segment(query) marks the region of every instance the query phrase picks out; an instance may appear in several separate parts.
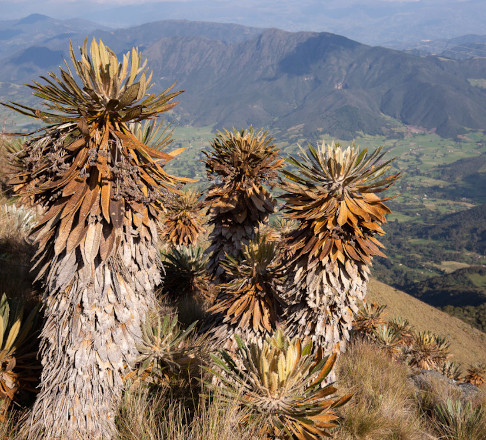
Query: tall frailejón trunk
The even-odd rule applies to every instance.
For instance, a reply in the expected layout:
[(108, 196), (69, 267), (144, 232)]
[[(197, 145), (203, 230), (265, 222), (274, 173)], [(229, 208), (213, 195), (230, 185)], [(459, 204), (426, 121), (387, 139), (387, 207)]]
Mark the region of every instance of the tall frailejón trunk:
[(73, 78), (71, 70), (61, 71), (62, 80), (53, 74), (48, 86), (34, 85), (35, 94), (45, 100), (51, 112), (44, 112), (15, 104), (7, 104), (10, 108), (51, 123), (42, 134), (27, 141), (18, 159), (24, 170), (11, 180), (17, 191), (45, 207), (45, 212), (33, 234), (39, 249), (34, 259), (37, 278), (43, 284), (45, 323), (41, 336), (42, 373), (40, 390), (27, 426), (29, 439), (106, 440), (117, 438), (115, 417), (123, 388), (123, 374), (138, 355), (136, 345), (141, 339), (141, 326), (147, 312), (155, 307), (153, 289), (160, 281), (160, 262), (156, 245), (163, 195), (174, 190), (175, 179), (166, 174), (161, 165), (174, 157), (159, 150), (170, 141), (168, 137), (160, 138), (156, 148), (149, 147), (131, 132), (128, 122), (151, 118), (177, 104), (169, 102), (177, 93), (146, 96), (147, 80), (145, 65), (141, 66), (138, 51), (133, 49), (130, 69), (128, 53), (120, 64), (113, 52), (100, 43), (92, 42), (89, 56), (86, 44), (81, 49), (81, 61), (76, 60), (71, 47), (71, 58), (77, 73), (84, 85), (82, 90)]
[(286, 193), (282, 196), (286, 201), (285, 209), (287, 218), (299, 221), (299, 226), (287, 236), (288, 273), (290, 289), (286, 297), (288, 304), (286, 312), (286, 329), (290, 335), (302, 337), (310, 336), (328, 354), (334, 351), (343, 351), (353, 322), (353, 316), (357, 309), (357, 301), (365, 297), (369, 271), (373, 255), (385, 256), (380, 250), (382, 246), (375, 236), (385, 234), (380, 225), (386, 221), (385, 215), (391, 212), (384, 204), (382, 199), (375, 194), (385, 190), (395, 182), (399, 174), (382, 177), (390, 169), (389, 161), (382, 161), (383, 155), (380, 148), (368, 156), (367, 150), (360, 152), (354, 147), (343, 148), (334, 145), (309, 147), (309, 152), (290, 160), (296, 171), (284, 171)]
[[(42, 360), (43, 368), (40, 393), (34, 405), (31, 419), (30, 438), (36, 439), (42, 433), (46, 438), (87, 439), (112, 439), (116, 433), (114, 419), (123, 387), (122, 378), (126, 366), (132, 363), (138, 355), (136, 343), (141, 337), (140, 327), (148, 310), (154, 310), (153, 287), (160, 282), (160, 270), (155, 242), (157, 234), (154, 220), (149, 220), (137, 230), (128, 218), (132, 213), (120, 206), (123, 224), (118, 232), (111, 230), (107, 221), (86, 224), (86, 233), (78, 247), (54, 257), (46, 277), (46, 288), (44, 297), (46, 321), (42, 333)], [(55, 254), (56, 238), (50, 245), (45, 260)], [(113, 240), (112, 255), (104, 260), (102, 255), (109, 250)], [(113, 236), (104, 237), (104, 232)]]

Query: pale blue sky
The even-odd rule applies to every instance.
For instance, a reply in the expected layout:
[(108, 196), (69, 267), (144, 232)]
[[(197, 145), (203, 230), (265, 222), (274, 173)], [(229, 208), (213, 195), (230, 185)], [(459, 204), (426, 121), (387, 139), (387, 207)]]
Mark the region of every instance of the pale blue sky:
[(0, 0), (1, 20), (21, 18), (33, 13), (40, 13), (56, 18), (83, 18), (113, 27), (123, 27), (167, 19), (181, 19), (237, 23), (249, 26), (274, 27), (292, 31), (310, 30), (315, 31), (326, 31), (341, 34), (365, 43), (376, 44), (404, 40), (404, 35), (416, 40), (449, 38), (467, 34), (486, 35), (486, 0), (244, 0), (55, 0)]

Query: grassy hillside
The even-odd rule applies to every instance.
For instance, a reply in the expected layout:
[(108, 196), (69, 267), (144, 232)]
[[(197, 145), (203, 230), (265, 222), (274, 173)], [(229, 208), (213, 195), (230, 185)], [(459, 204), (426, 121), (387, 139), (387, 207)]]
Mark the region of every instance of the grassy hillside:
[(451, 342), (451, 352), (454, 356), (454, 360), (467, 365), (476, 362), (486, 362), (486, 334), (476, 329), (459, 319), (437, 309), (405, 293), (376, 280), (372, 279), (369, 286), (367, 300), (387, 305), (387, 312), (390, 318), (399, 316), (405, 318), (419, 331), (429, 330), (449, 338)]

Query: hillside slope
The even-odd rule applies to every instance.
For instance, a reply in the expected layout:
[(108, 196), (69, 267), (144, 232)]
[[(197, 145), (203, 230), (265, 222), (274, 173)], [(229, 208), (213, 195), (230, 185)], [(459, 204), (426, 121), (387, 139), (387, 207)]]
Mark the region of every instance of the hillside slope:
[(476, 362), (486, 362), (486, 334), (474, 328), (457, 318), (451, 316), (407, 294), (376, 280), (372, 279), (369, 285), (367, 300), (387, 305), (386, 310), (390, 319), (397, 316), (405, 318), (419, 331), (429, 330), (440, 335), (449, 337), (451, 343), (450, 351), (454, 354), (454, 360), (466, 365)]

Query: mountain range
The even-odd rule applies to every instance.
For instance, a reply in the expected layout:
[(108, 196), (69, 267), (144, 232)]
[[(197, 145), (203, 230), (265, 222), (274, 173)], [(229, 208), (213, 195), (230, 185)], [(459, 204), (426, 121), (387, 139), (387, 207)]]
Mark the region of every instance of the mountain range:
[[(486, 89), (481, 87), (486, 71), (486, 59), (454, 60), (432, 56), (422, 57), (386, 48), (369, 46), (335, 34), (312, 32), (288, 32), (277, 29), (250, 28), (238, 25), (182, 21), (163, 21), (121, 30), (96, 29), (92, 22), (61, 22), (37, 14), (16, 22), (0, 23), (0, 31), (5, 46), (0, 53), (0, 80), (4, 99), (10, 99), (7, 85), (30, 82), (50, 70), (56, 70), (66, 55), (68, 37), (78, 46), (87, 34), (100, 38), (118, 54), (136, 46), (140, 47), (154, 72), (155, 91), (160, 91), (177, 81), (177, 88), (186, 90), (173, 116), (181, 123), (218, 128), (245, 127), (250, 124), (288, 133), (297, 129), (309, 140), (327, 133), (340, 138), (352, 138), (359, 132), (391, 135), (405, 125), (451, 137), (462, 133), (467, 129), (480, 130), (486, 128)], [(27, 23), (35, 24), (37, 38), (28, 42)], [(19, 98), (26, 100), (29, 92)], [(59, 35), (52, 31), (56, 28), (60, 30)]]

